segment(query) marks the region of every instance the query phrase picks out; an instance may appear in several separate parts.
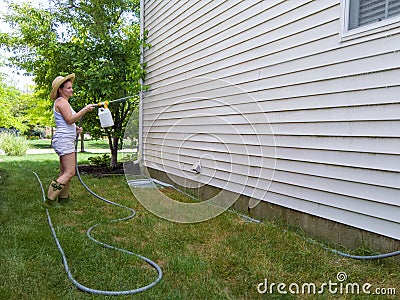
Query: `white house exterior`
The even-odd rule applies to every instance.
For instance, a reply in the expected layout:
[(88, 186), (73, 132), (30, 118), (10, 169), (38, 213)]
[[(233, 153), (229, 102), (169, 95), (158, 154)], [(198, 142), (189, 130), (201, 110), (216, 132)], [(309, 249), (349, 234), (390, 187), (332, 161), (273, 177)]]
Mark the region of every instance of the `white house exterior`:
[[(142, 96), (142, 163), (145, 167), (163, 172), (175, 178), (189, 179), (200, 184), (227, 190), (253, 198), (248, 205), (253, 208), (261, 201), (399, 240), (400, 230), (400, 1), (396, 0), (224, 0), (142, 0), (142, 26), (148, 33), (148, 42), (152, 46), (143, 53), (147, 72), (145, 83), (150, 88)], [(190, 170), (198, 162), (201, 168), (199, 173)]]

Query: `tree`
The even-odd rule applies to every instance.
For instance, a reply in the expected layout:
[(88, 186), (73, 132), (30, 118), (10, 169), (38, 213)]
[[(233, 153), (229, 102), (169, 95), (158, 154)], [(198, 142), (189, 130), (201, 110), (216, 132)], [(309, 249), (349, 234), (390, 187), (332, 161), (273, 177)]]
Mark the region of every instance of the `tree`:
[[(39, 120), (44, 121), (42, 118), (46, 118), (43, 109), (43, 101), (37, 100), (35, 102), (35, 95), (22, 92), (6, 80), (6, 76), (4, 74), (0, 74), (0, 127), (3, 128), (13, 129), (24, 132), (32, 125), (37, 123)], [(50, 122), (46, 120), (48, 124)], [(45, 121), (43, 125), (46, 125)]]
[[(146, 46), (140, 35), (138, 20), (139, 0), (92, 0), (78, 1), (63, 1), (54, 1), (54, 5), (50, 8), (35, 8), (28, 4), (17, 5), (12, 3), (9, 7), (10, 11), (3, 19), (9, 23), (13, 31), (9, 33), (1, 33), (0, 38), (0, 45), (14, 54), (9, 60), (12, 65), (24, 70), (33, 75), (37, 94), (41, 98), (48, 99), (52, 81), (56, 76), (76, 73), (76, 79), (74, 83), (75, 96), (71, 100), (72, 105), (77, 109), (89, 103), (97, 103), (137, 95), (141, 89), (140, 80), (144, 75), (144, 71), (140, 62), (140, 45)], [(117, 156), (123, 136), (123, 132), (130, 115), (138, 103), (138, 97), (133, 97), (124, 102), (117, 102), (110, 105), (115, 125), (109, 129), (101, 129), (96, 114), (89, 114), (84, 117), (82, 125), (95, 139), (107, 135), (112, 156), (111, 166), (117, 166)]]

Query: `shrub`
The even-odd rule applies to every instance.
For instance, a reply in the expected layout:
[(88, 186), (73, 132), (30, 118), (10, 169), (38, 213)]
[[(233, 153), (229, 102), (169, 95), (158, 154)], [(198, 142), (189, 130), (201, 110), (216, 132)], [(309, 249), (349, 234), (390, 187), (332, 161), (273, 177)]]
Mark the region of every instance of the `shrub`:
[(106, 154), (99, 156), (89, 157), (88, 159), (90, 162), (90, 164), (97, 166), (105, 167), (110, 165), (111, 159), (110, 155)]
[(0, 135), (0, 148), (4, 151), (6, 155), (11, 156), (24, 156), (29, 148), (30, 146), (29, 142), (23, 137), (19, 137), (14, 135), (15, 134), (7, 133), (3, 133), (1, 134)]

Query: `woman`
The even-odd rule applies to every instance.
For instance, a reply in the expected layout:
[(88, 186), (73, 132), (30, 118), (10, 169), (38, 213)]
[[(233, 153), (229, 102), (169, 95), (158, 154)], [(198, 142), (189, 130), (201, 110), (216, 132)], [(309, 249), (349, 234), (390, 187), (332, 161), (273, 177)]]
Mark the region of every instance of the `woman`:
[(75, 123), (88, 112), (92, 111), (96, 105), (90, 104), (86, 106), (77, 113), (74, 111), (68, 101), (73, 94), (73, 90), (72, 85), (75, 78), (75, 73), (64, 77), (60, 76), (56, 77), (52, 84), (52, 90), (49, 97), (54, 100), (53, 111), (56, 124), (56, 131), (52, 139), (52, 147), (59, 156), (60, 162), (60, 173), (59, 177), (51, 182), (47, 195), (46, 204), (51, 206), (57, 203), (57, 196), (59, 203), (63, 204), (69, 200), (69, 196), (70, 182), (75, 174), (76, 162), (75, 143), (76, 135), (82, 133), (82, 128), (76, 126)]

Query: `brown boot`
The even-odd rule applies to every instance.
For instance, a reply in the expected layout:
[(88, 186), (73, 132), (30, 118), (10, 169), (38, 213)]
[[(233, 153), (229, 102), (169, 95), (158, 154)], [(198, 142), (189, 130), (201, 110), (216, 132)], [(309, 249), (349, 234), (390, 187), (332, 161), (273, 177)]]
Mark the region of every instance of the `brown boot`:
[(64, 205), (68, 204), (70, 200), (69, 197), (70, 181), (67, 183), (66, 183), (64, 187), (61, 191), (58, 196), (58, 203), (62, 205)]
[(62, 191), (65, 186), (64, 184), (60, 183), (55, 180), (53, 180), (50, 185), (49, 188), (45, 203), (46, 206), (56, 206), (57, 204), (56, 198)]

